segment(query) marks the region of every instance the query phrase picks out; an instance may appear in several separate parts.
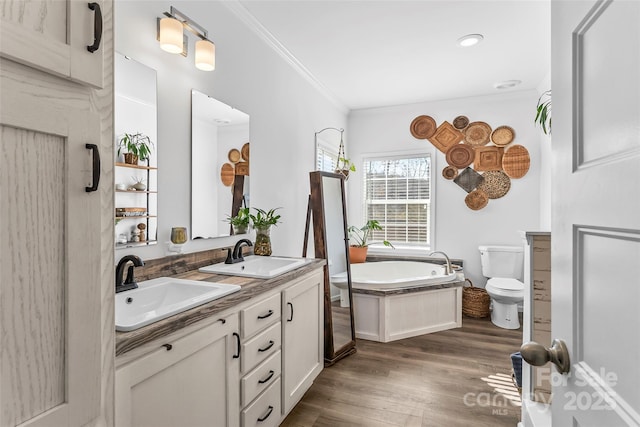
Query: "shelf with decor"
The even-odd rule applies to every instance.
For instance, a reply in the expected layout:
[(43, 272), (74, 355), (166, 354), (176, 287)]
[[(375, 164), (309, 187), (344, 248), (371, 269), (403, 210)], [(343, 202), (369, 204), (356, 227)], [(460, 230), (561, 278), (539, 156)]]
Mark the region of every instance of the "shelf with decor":
[[(157, 230), (157, 167), (146, 165), (115, 162), (116, 197), (114, 217), (116, 222), (115, 242), (115, 248), (118, 249), (157, 244), (156, 234)], [(135, 188), (141, 184), (143, 188)]]

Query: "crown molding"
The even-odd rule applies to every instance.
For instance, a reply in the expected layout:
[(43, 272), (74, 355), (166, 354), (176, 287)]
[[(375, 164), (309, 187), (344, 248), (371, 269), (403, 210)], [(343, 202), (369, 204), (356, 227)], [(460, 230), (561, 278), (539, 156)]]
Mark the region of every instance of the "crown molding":
[(351, 110), (343, 103), (322, 83), (267, 29), (243, 6), (239, 0), (227, 0), (220, 2), (233, 13), (251, 30), (271, 48), (277, 53), (297, 72), (334, 105), (344, 113), (348, 113)]

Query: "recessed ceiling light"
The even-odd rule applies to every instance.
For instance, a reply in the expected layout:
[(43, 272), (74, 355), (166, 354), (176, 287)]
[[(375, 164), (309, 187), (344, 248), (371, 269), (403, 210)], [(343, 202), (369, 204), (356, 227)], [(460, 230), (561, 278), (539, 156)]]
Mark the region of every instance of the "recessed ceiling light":
[(500, 82), (495, 84), (494, 87), (497, 89), (507, 89), (512, 88), (522, 83), (521, 82), (520, 80), (508, 80), (506, 81)]
[(457, 40), (457, 44), (461, 47), (470, 47), (475, 45), (479, 43), (483, 40), (484, 37), (480, 34), (469, 34), (462, 37)]

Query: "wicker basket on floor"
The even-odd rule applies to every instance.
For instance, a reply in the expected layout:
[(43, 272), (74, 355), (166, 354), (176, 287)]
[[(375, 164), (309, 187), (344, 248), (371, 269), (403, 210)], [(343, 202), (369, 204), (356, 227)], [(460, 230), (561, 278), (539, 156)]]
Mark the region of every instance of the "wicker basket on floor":
[(475, 318), (483, 318), (489, 316), (490, 312), (490, 297), (486, 290), (482, 288), (474, 287), (472, 282), (468, 279), (464, 280), (469, 283), (469, 286), (463, 286), (462, 305), (462, 313), (467, 316)]

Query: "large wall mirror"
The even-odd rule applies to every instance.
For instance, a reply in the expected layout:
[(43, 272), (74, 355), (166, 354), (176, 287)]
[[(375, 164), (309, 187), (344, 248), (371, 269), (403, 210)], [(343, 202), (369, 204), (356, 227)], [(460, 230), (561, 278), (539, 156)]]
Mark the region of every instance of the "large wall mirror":
[[(157, 243), (157, 218), (158, 214), (157, 189), (157, 79), (155, 70), (122, 54), (116, 53), (114, 69), (114, 117), (115, 149), (114, 155), (115, 199), (115, 249), (153, 244)], [(122, 153), (118, 154), (119, 140), (125, 134), (140, 134), (148, 137), (151, 144), (151, 153), (148, 160), (141, 160), (136, 164), (125, 164)]]
[[(314, 250), (316, 258), (323, 258), (327, 260), (325, 271), (324, 299), (325, 305), (325, 363), (329, 365), (346, 356), (355, 352), (355, 333), (352, 300), (351, 275), (348, 254), (348, 238), (346, 214), (344, 179), (343, 175), (327, 172), (318, 171), (310, 173), (310, 184), (311, 190), (310, 203), (313, 220)], [(343, 283), (344, 290), (342, 299), (332, 291), (332, 278)]]
[(236, 214), (239, 207), (249, 207), (249, 127), (250, 123), (249, 115), (198, 91), (192, 90), (192, 126), (191, 130), (192, 166), (191, 219), (191, 239), (213, 238), (233, 234), (227, 218)]

